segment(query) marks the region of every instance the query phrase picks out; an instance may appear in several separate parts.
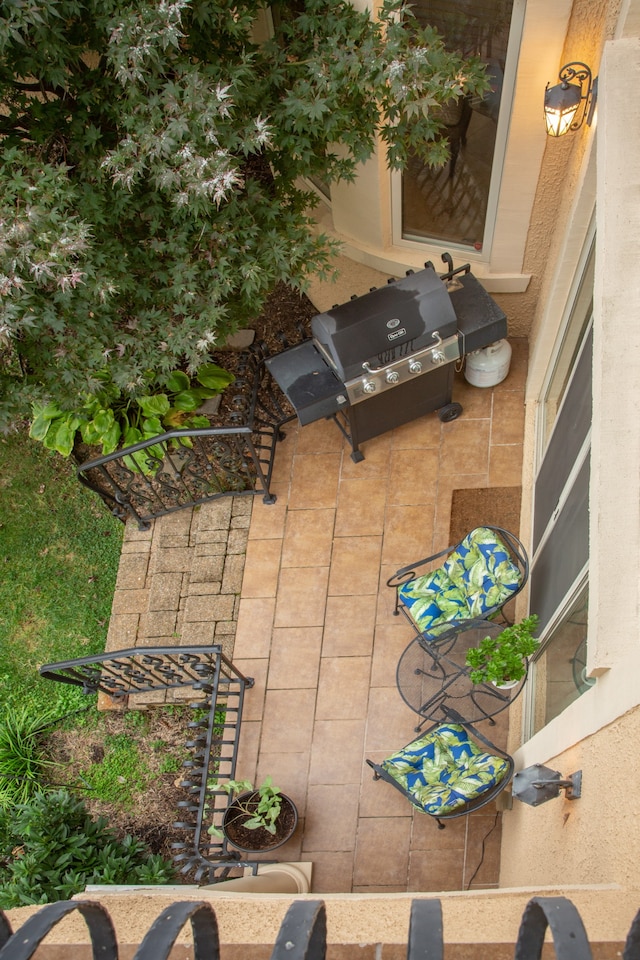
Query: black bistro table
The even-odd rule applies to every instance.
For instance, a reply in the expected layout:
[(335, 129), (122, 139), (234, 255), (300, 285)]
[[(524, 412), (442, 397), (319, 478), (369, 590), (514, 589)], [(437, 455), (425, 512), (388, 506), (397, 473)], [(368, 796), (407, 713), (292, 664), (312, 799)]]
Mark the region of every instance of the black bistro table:
[(452, 709), (469, 722), (488, 720), (494, 724), (493, 717), (508, 707), (521, 692), (527, 674), (515, 687), (499, 688), (490, 683), (474, 684), (470, 678), (471, 668), (465, 664), (467, 650), (478, 645), (485, 636), (497, 636), (506, 626), (485, 620), (468, 620), (460, 623), (434, 642), (416, 638), (407, 646), (398, 663), (396, 677), (398, 689), (405, 703), (423, 719), (416, 728), (418, 732), (426, 721), (445, 722), (449, 719), (448, 710)]

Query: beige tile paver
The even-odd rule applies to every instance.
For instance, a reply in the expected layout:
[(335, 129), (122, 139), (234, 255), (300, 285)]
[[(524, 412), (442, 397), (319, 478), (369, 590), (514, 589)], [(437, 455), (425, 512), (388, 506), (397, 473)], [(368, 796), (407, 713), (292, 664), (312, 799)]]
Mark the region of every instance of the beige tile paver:
[(268, 686), (272, 689), (311, 688), (315, 692), (318, 687), (318, 681), (322, 643), (322, 627), (291, 627), (289, 628), (277, 628), (273, 630), (270, 656)]
[[(297, 804), (301, 820), (293, 839), (276, 853), (279, 860), (302, 859), (314, 862), (313, 892), (390, 892), (479, 889), (497, 884), (501, 823), (493, 804), (438, 831), (436, 821), (416, 811), (390, 784), (374, 780), (365, 756), (378, 762), (416, 737), (417, 718), (397, 693), (395, 674), (398, 659), (414, 635), (405, 620), (393, 616), (393, 592), (384, 584), (397, 568), (448, 546), (452, 493), (457, 488), (518, 485), (521, 481), (523, 405), (527, 360), (526, 342), (515, 340), (510, 374), (503, 383), (488, 389), (473, 388), (457, 373), (453, 395), (464, 407), (461, 418), (445, 425), (432, 413), (363, 444), (364, 461), (353, 462), (347, 442), (330, 420), (302, 427), (290, 422), (275, 458), (272, 489), (279, 499), (271, 506), (245, 497), (219, 501), (159, 520), (150, 532), (128, 526), (108, 642), (109, 649), (155, 644), (156, 639), (141, 632), (166, 630), (177, 610), (175, 644), (225, 642), (239, 670), (256, 679), (254, 687), (246, 691), (236, 775), (260, 783), (268, 774)], [(498, 743), (507, 736), (507, 713), (487, 733)], [(362, 949), (363, 960), (375, 960), (374, 945)]]

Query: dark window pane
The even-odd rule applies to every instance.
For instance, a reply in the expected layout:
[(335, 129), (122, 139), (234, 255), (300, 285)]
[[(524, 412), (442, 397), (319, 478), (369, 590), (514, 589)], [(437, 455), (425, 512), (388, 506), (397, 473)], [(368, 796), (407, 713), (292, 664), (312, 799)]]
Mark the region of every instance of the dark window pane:
[(410, 161), (402, 181), (403, 236), (410, 239), (430, 238), (480, 247), (483, 239), (508, 43), (513, 0), (417, 0), (412, 9), (420, 23), (434, 26), (443, 37), (448, 48), (466, 55), (478, 55), (485, 61), (491, 81), (491, 89), (484, 99), (466, 99), (442, 110), (452, 158), (444, 167), (434, 170), (414, 156)]
[(552, 515), (591, 425), (592, 389), (592, 354), (593, 334), (591, 329), (567, 391), (535, 485), (535, 508), (533, 546), (536, 549)]
[(539, 615), (539, 630), (544, 629), (560, 606), (587, 563), (589, 555), (589, 507), (588, 498), (589, 490), (590, 458), (587, 457), (569, 493), (566, 501), (556, 520), (550, 535), (534, 562), (531, 575), (530, 611)]

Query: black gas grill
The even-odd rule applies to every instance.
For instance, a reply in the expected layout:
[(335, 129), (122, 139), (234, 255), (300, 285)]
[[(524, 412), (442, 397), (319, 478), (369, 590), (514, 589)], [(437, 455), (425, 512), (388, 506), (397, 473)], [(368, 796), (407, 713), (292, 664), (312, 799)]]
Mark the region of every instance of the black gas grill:
[(402, 278), (313, 317), (311, 324), (311, 338), (266, 360), (267, 367), (293, 407), (302, 426), (332, 416), (352, 445), (352, 458), (356, 461), (364, 459), (358, 444), (437, 409), (442, 421), (456, 419), (463, 407), (451, 401), (455, 363), (466, 354), (506, 337), (506, 316), (471, 273), (469, 264), (454, 270), (449, 254), (442, 258), (449, 266), (449, 271), (439, 276), (430, 262), (421, 270)]

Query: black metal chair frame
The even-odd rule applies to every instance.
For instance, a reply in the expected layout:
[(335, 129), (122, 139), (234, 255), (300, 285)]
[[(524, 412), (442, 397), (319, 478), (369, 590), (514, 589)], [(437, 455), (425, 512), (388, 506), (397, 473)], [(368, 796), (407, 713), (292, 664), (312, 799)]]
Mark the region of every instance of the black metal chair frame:
[(461, 724), (471, 736), (482, 743), (493, 753), (505, 759), (508, 764), (508, 769), (504, 777), (490, 789), (467, 803), (462, 807), (446, 814), (430, 814), (417, 805), (409, 792), (404, 789), (382, 766), (367, 758), (366, 762), (374, 771), (374, 780), (383, 780), (389, 783), (402, 793), (411, 804), (420, 812), (435, 819), (439, 829), (444, 829), (446, 824), (441, 821), (455, 819), (466, 816), (494, 800), (509, 785), (514, 773), (514, 761), (510, 754), (498, 747), (477, 730), (472, 724), (465, 720), (453, 710), (447, 709), (448, 721), (440, 721), (433, 724), (418, 737), (412, 740), (400, 749), (405, 749), (432, 731), (444, 725), (451, 723)]
[[(510, 558), (518, 567), (522, 575), (521, 581), (517, 589), (502, 604), (489, 608), (482, 617), (472, 616), (451, 622), (451, 629), (468, 619), (490, 619), (500, 613), (505, 623), (509, 623), (502, 612), (504, 606), (514, 598), (524, 588), (529, 576), (529, 563), (526, 551), (520, 540), (512, 533), (500, 527), (489, 524), (478, 524), (476, 528), (481, 527), (494, 531), (501, 539), (510, 554)], [(394, 617), (403, 614), (419, 638), (425, 636), (400, 599), (399, 588), (419, 576), (418, 569), (442, 557), (446, 557), (459, 547), (463, 539), (435, 554), (422, 559), (399, 569), (387, 582), (387, 586), (395, 589), (395, 598)], [(441, 637), (436, 637), (429, 643), (438, 643), (450, 636), (450, 631), (446, 631)]]

